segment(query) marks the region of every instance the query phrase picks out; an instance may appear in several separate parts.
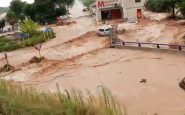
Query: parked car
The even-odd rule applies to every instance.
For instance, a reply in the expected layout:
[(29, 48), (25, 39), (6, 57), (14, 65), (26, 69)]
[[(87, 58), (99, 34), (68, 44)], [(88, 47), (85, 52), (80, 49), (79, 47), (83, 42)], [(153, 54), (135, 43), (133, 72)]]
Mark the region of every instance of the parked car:
[(57, 20), (65, 20), (71, 18), (67, 15), (65, 15), (57, 17)]
[(181, 88), (183, 88), (185, 91), (185, 77), (179, 84)]
[(30, 34), (28, 33), (19, 33), (18, 35), (17, 33), (17, 38), (23, 39), (31, 37), (30, 36)]
[(112, 28), (110, 27), (102, 27), (104, 28), (100, 28), (98, 31), (99, 36), (106, 36), (110, 35), (111, 31), (112, 33)]

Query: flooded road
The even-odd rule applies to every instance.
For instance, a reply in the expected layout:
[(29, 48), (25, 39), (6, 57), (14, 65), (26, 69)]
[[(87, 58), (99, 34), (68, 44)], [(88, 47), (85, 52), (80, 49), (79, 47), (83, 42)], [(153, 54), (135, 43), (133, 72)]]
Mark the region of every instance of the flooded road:
[[(184, 78), (185, 62), (185, 53), (171, 52), (159, 50), (155, 50), (150, 49), (146, 50), (132, 49), (101, 49), (93, 53), (88, 53), (78, 58), (74, 58), (75, 62), (71, 65), (58, 65), (56, 64), (51, 73), (45, 73), (45, 74), (53, 77), (39, 77), (26, 83), (35, 84), (36, 88), (42, 90), (56, 92), (56, 84), (59, 84), (60, 90), (75, 88), (84, 91), (87, 89), (94, 93), (95, 93), (99, 85), (103, 85), (109, 88), (123, 106), (125, 106), (128, 111), (129, 115), (156, 115), (183, 115), (185, 112), (185, 105), (184, 101), (185, 97), (185, 91), (179, 87), (179, 82)], [(146, 83), (140, 83), (141, 79), (146, 79)]]
[[(99, 85), (103, 85), (110, 89), (115, 97), (117, 97), (121, 105), (125, 106), (128, 112), (128, 115), (185, 115), (185, 105), (184, 101), (185, 97), (185, 92), (180, 88), (178, 84), (184, 77), (185, 63), (184, 52), (149, 49), (139, 49), (135, 48), (127, 49), (128, 48), (120, 49), (111, 49), (107, 47), (109, 39), (105, 37), (99, 37), (96, 32), (97, 28), (93, 18), (89, 17), (87, 13), (82, 12), (83, 6), (80, 2), (76, 0), (74, 7), (70, 11), (71, 17), (78, 23), (71, 25), (54, 27), (54, 31), (56, 32), (56, 38), (43, 44), (43, 49), (41, 52), (46, 59), (42, 63), (36, 64), (29, 64), (28, 61), (34, 56), (39, 54), (32, 47), (18, 50), (8, 53), (10, 64), (14, 65), (17, 69), (14, 73), (7, 73), (7, 75), (0, 75), (7, 79), (16, 81), (29, 87), (30, 86), (39, 90), (55, 92), (57, 91), (56, 84), (58, 84), (61, 90), (75, 88), (84, 91), (88, 89), (93, 93), (95, 93)], [(169, 34), (174, 28), (169, 27), (165, 30), (166, 26), (162, 23), (153, 22), (152, 24), (150, 21), (146, 27), (141, 24), (131, 24), (125, 23), (119, 26), (121, 27), (133, 30), (129, 33), (123, 35), (122, 38), (127, 40), (137, 40), (138, 36), (140, 36), (140, 41), (144, 41), (151, 37), (150, 41), (157, 40), (160, 42), (170, 42), (167, 40), (162, 39), (163, 35)], [(0, 66), (4, 65), (3, 55), (0, 53)], [(146, 79), (146, 83), (140, 83), (141, 79)], [(169, 35), (170, 41), (174, 36)], [(138, 31), (134, 31), (135, 27)]]

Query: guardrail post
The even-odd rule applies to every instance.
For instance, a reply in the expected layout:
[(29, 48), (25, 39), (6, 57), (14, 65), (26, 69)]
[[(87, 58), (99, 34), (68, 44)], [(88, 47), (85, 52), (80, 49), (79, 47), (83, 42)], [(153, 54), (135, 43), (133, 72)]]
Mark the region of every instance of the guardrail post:
[(141, 43), (138, 43), (139, 47), (141, 47)]
[(123, 46), (125, 46), (125, 42), (122, 42)]
[(157, 48), (160, 49), (159, 43), (158, 45), (157, 43)]
[(182, 47), (180, 45), (178, 49), (181, 51), (182, 49)]

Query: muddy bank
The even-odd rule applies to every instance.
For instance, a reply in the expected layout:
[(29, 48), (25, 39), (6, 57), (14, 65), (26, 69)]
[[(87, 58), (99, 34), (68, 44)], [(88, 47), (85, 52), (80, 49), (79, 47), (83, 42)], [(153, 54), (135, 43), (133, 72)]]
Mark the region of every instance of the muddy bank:
[(119, 34), (119, 38), (125, 41), (142, 42), (157, 43), (166, 44), (175, 43), (173, 44), (183, 45), (182, 41), (185, 41), (185, 40), (181, 39), (185, 34), (185, 30), (184, 25), (182, 21), (166, 20), (165, 19), (163, 20), (158, 21), (154, 20), (151, 20), (147, 18), (144, 18), (139, 21), (134, 28), (125, 28), (126, 32), (124, 34), (120, 35)]

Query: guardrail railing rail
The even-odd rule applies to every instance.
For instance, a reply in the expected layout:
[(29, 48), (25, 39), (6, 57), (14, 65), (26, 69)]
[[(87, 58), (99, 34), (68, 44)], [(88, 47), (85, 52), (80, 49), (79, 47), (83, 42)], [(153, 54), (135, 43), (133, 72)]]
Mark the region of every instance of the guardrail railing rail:
[(118, 45), (118, 47), (121, 46), (123, 47), (126, 46), (141, 47), (140, 48), (145, 46), (142, 45), (149, 45), (153, 47), (151, 48), (155, 48), (160, 49), (163, 47), (161, 46), (167, 46), (169, 50), (170, 49), (176, 49), (180, 51), (184, 48), (185, 48), (185, 45), (180, 45), (172, 44), (168, 44), (154, 43), (140, 42), (131, 42), (123, 41), (119, 39), (111, 39), (111, 46), (117, 47)]

